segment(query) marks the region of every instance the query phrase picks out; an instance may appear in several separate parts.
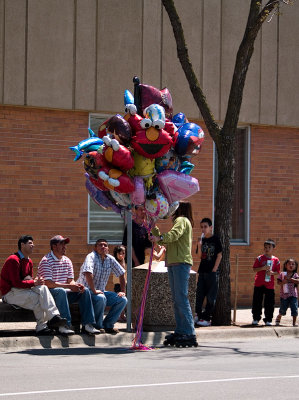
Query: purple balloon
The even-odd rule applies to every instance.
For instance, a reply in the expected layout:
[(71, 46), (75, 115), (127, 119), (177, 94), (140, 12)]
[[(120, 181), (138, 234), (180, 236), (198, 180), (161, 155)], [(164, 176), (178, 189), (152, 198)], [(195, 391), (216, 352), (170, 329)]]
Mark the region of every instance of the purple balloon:
[(113, 204), (111, 200), (107, 198), (106, 194), (102, 191), (95, 187), (89, 179), (88, 176), (85, 183), (85, 185), (87, 190), (90, 196), (93, 200), (94, 202), (100, 206), (105, 209), (110, 208), (117, 213), (121, 213), (121, 209), (115, 204)]

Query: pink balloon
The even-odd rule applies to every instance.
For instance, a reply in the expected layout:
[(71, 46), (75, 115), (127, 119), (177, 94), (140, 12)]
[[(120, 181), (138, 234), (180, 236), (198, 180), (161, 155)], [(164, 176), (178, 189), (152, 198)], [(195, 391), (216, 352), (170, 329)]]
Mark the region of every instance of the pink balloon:
[(160, 188), (166, 197), (170, 204), (176, 201), (179, 201), (187, 198), (194, 194), (200, 190), (199, 185), (197, 179), (186, 174), (171, 170), (166, 170), (157, 175), (157, 178), (159, 182)]
[(135, 189), (131, 194), (132, 203), (135, 205), (140, 205), (144, 203), (145, 199), (145, 190), (143, 178), (136, 176), (134, 179)]

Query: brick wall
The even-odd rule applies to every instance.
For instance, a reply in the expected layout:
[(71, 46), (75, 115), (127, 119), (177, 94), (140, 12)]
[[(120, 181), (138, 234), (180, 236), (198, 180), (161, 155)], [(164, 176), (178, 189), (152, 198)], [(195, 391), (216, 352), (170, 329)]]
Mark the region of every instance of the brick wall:
[[(298, 200), (299, 188), (299, 179), (298, 175), (299, 165), (299, 129), (295, 128), (260, 126), (251, 126), (251, 158), (250, 223), (250, 246), (231, 246), (232, 286), (232, 299), (234, 299), (235, 287), (236, 255), (239, 256), (238, 291), (238, 305), (251, 305), (254, 277), (251, 267), (256, 257), (263, 252), (263, 241), (269, 237), (276, 241), (277, 247), (274, 254), (279, 257), (282, 264), (286, 258), (291, 256), (299, 259), (298, 225), (299, 219), (299, 204)], [(276, 300), (279, 304), (279, 293), (278, 286), (276, 286)]]
[[(76, 275), (91, 246), (87, 244), (87, 195), (84, 184), (84, 171), (81, 160), (74, 162), (74, 153), (67, 148), (88, 137), (88, 112), (79, 112), (5, 106), (0, 106), (0, 124), (1, 142), (0, 153), (1, 211), (0, 266), (8, 255), (16, 250), (17, 239), (21, 234), (28, 233), (32, 234), (35, 240), (35, 250), (32, 258), (35, 266), (49, 249), (49, 239), (57, 233), (71, 237), (67, 252), (74, 264)], [(251, 185), (250, 208), (250, 246), (231, 246), (231, 255), (232, 302), (234, 301), (235, 285), (236, 254), (239, 258), (238, 287), (238, 306), (248, 306), (251, 302), (254, 275), (251, 267), (256, 256), (262, 252), (264, 239), (270, 237), (277, 241), (277, 249), (275, 253), (282, 261), (291, 256), (299, 258), (298, 229), (299, 206), (298, 201), (299, 179), (297, 175), (299, 168), (299, 129), (257, 126), (251, 126)], [(207, 134), (201, 153), (193, 160), (197, 165), (191, 174), (199, 179), (200, 191), (191, 198), (195, 217), (194, 238), (200, 236), (199, 222), (201, 218), (212, 215), (213, 172), (212, 141)], [(163, 232), (172, 225), (169, 220), (158, 224)], [(199, 263), (194, 244), (194, 267), (195, 271)]]
[(88, 250), (87, 241), (87, 193), (84, 186), (84, 172), (81, 161), (73, 162), (74, 154), (68, 147), (77, 143), (88, 136), (88, 112), (77, 112), (3, 106), (0, 109), (1, 155), (0, 161), (1, 197), (1, 222), (0, 259), (1, 265), (9, 253), (16, 251), (17, 240), (20, 235), (29, 233), (34, 237), (35, 245), (33, 259), (35, 266), (49, 249), (49, 239), (56, 234), (68, 235), (72, 240), (68, 247), (68, 253), (73, 261), (75, 268), (80, 266)]

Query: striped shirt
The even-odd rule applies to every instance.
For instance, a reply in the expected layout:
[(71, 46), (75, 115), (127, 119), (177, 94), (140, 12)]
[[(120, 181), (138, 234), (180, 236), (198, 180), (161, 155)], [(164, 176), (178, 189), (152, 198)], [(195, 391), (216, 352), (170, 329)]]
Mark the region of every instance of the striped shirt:
[(87, 255), (85, 261), (81, 267), (79, 277), (77, 282), (80, 283), (89, 288), (89, 286), (85, 277), (85, 272), (89, 272), (93, 274), (93, 281), (96, 289), (99, 290), (104, 291), (106, 287), (110, 274), (113, 273), (117, 278), (125, 273), (125, 269), (120, 265), (112, 255), (107, 254), (104, 260), (104, 262), (95, 250)]
[(54, 254), (52, 250), (51, 252), (44, 256), (40, 262), (38, 268), (38, 275), (42, 277), (46, 280), (51, 280), (51, 281), (64, 284), (67, 283), (68, 279), (74, 279), (74, 273), (73, 266), (71, 261), (67, 256), (63, 256), (59, 260)]

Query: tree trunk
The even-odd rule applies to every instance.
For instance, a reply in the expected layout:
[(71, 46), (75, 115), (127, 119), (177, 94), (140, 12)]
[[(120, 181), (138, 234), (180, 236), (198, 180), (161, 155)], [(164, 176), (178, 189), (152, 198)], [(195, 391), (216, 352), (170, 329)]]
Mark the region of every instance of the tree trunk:
[(232, 215), (233, 194), (234, 182), (234, 174), (235, 156), (234, 158), (235, 147), (234, 142), (235, 132), (230, 132), (230, 136), (226, 135), (222, 130), (222, 134), (225, 139), (217, 150), (218, 162), (218, 179), (215, 206), (215, 210), (214, 231), (220, 238), (223, 246), (222, 259), (220, 264), (219, 287), (215, 311), (213, 317), (213, 325), (231, 325), (231, 297), (230, 274), (230, 243)]

